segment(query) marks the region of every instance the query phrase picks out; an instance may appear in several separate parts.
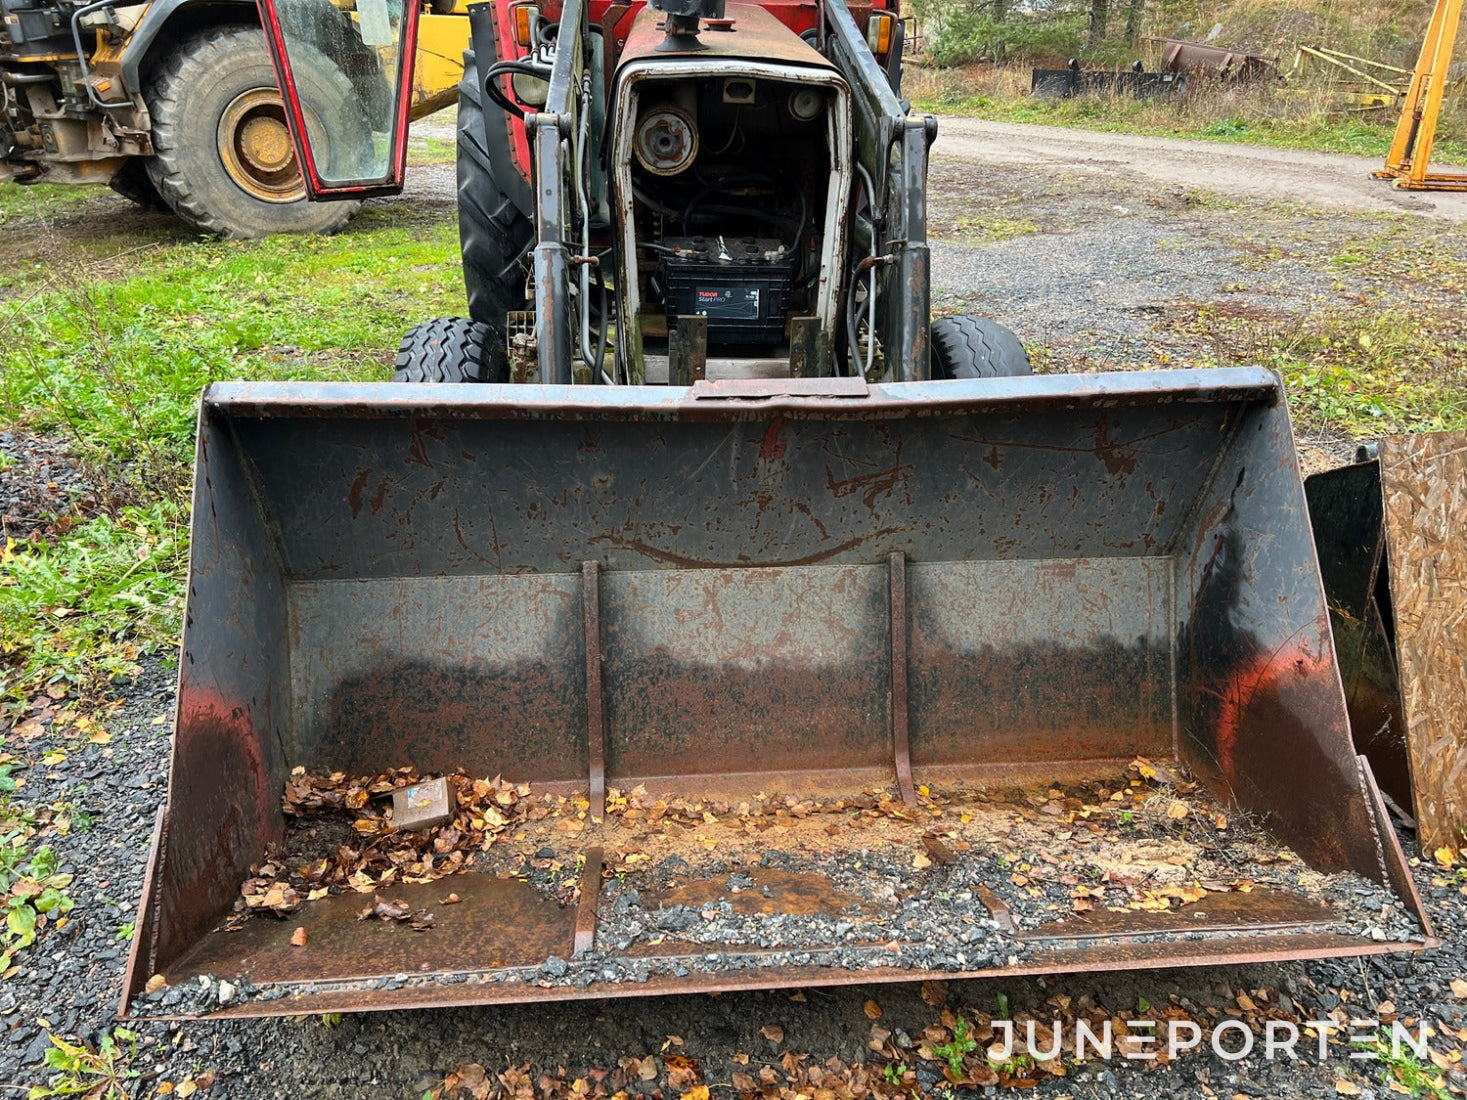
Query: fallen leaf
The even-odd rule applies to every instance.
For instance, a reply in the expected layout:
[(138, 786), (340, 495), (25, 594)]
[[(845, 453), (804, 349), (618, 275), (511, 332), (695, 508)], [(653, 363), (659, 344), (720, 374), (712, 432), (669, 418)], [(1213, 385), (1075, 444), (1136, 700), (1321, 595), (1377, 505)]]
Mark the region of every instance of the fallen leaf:
[(460, 1066), (456, 1072), (460, 1088), (467, 1089), (476, 1100), (485, 1100), (493, 1089), (484, 1066), (476, 1063), (468, 1063)]
[(173, 1092), (175, 1088), (174, 1083), (165, 1079), (157, 1084), (156, 1095), (166, 1095)]
[(689, 1056), (677, 1054), (669, 1054), (664, 1059), (665, 1068), (668, 1076), (669, 1085), (681, 1091), (686, 1086), (696, 1085), (699, 1074), (699, 1069), (697, 1061)]
[(1452, 994), (1459, 999), (1467, 999), (1467, 980), (1459, 979), (1451, 979), (1450, 986)]
[(863, 1005), (863, 1009), (868, 1018), (874, 1020), (880, 1018), (883, 1014), (883, 1010), (879, 1003), (872, 999), (867, 999)]
[(1335, 1081), (1335, 1089), (1337, 1094), (1348, 1096), (1360, 1096), (1362, 1091), (1359, 1086), (1346, 1079), (1339, 1079)]
[(789, 997), (789, 1000), (796, 1003), (806, 1003), (808, 999), (803, 991), (797, 991)]
[(149, 994), (153, 993), (167, 986), (166, 978), (161, 974), (155, 974), (149, 978), (145, 986), (145, 992)]
[(777, 1024), (767, 1024), (760, 1028), (760, 1034), (768, 1040), (774, 1043), (778, 1044), (783, 1042), (785, 1034), (783, 1027)]
[(298, 926), (294, 931), (290, 941), (292, 946), (301, 947), (306, 946), (308, 937), (306, 929), (302, 926)]
[(731, 1073), (731, 1083), (733, 1087), (741, 1092), (752, 1092), (756, 1090), (757, 1086), (754, 1077), (746, 1073), (738, 1072)]
[(460, 903), (461, 899), (456, 893), (450, 893), (447, 897), (443, 898), (440, 903), (446, 905), (456, 904)]
[(933, 981), (929, 980), (921, 983), (920, 991), (921, 999), (930, 1006), (936, 1008), (941, 1007), (947, 1003), (949, 995), (948, 983), (941, 981)]
[(180, 1098), (186, 1098), (198, 1091), (198, 1085), (190, 1078), (179, 1082), (175, 1090), (175, 1095)]
[(683, 1100), (709, 1100), (709, 1088), (705, 1085), (695, 1085), (682, 1094)]
[(1178, 801), (1172, 803), (1169, 807), (1167, 813), (1168, 818), (1177, 819), (1185, 818), (1189, 812), (1188, 806), (1182, 802)]
[(932, 867), (932, 860), (923, 853), (919, 852), (915, 854), (913, 861), (913, 867), (917, 870), (924, 870)]
[(951, 849), (936, 836), (930, 834), (922, 836), (922, 842), (930, 858), (939, 865), (948, 865), (954, 862), (956, 857)]

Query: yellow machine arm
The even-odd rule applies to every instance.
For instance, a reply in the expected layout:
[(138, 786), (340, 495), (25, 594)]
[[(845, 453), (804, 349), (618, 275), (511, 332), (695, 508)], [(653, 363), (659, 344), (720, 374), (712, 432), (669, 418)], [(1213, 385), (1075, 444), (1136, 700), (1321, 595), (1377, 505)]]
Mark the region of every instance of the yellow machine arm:
[(1467, 191), (1467, 174), (1428, 173), (1429, 161), (1464, 0), (1437, 0), (1385, 166), (1372, 175), (1376, 178), (1393, 180), (1396, 188), (1412, 190)]

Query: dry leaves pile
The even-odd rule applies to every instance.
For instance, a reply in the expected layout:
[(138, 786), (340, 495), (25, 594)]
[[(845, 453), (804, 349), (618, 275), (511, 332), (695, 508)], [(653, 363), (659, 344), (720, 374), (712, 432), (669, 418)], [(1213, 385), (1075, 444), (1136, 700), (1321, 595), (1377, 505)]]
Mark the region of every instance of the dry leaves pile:
[[(290, 830), (285, 851), (270, 851), (242, 886), (242, 910), (286, 916), (305, 902), (349, 889), (365, 893), (392, 885), (430, 882), (469, 869), (475, 857), (520, 822), (549, 816), (553, 810), (542, 800), (533, 799), (528, 784), (511, 784), (500, 779), (475, 779), (458, 773), (447, 777), (456, 794), (457, 810), (452, 822), (419, 832), (394, 830), (390, 796), (394, 790), (421, 782), (414, 768), (402, 768), (373, 777), (350, 778), (341, 773), (317, 777), (297, 768), (288, 780), (282, 802)], [(305, 848), (323, 837), (331, 849), (329, 854), (307, 860), (292, 856), (294, 838)], [(333, 825), (340, 842), (330, 844)]]

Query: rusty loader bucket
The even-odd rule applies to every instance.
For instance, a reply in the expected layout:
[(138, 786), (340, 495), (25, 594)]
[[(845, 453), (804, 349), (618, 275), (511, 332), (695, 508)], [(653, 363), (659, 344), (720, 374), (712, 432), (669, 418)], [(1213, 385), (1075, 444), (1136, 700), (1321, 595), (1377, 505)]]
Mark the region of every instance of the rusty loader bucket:
[[(191, 564), (169, 797), (159, 821), (123, 1007), (147, 1015), (296, 1013), (1258, 961), (1419, 949), (1433, 940), (1367, 765), (1354, 754), (1286, 408), (1271, 374), (1232, 370), (870, 385), (851, 379), (699, 383), (691, 388), (219, 384), (203, 396), (198, 445)], [(457, 799), (444, 824), (411, 832), (388, 798), (445, 776)]]

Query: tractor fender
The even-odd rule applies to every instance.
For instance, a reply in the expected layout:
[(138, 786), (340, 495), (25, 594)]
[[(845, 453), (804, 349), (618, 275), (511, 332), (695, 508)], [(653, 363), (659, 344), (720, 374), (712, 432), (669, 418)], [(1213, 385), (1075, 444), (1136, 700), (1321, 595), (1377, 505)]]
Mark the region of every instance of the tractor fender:
[(228, 24), (259, 25), (258, 11), (253, 0), (153, 0), (124, 46), (120, 62), (125, 87), (131, 90), (141, 90), (149, 63), (158, 51), (192, 31), (215, 25)]

